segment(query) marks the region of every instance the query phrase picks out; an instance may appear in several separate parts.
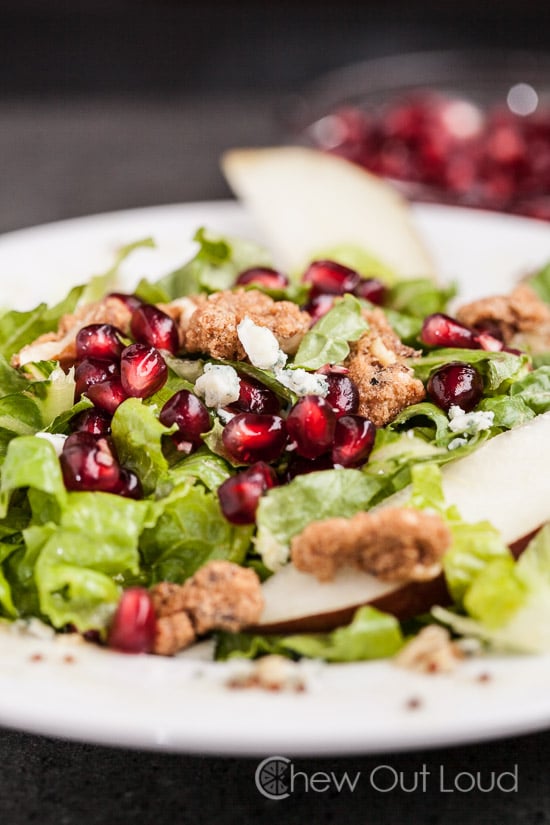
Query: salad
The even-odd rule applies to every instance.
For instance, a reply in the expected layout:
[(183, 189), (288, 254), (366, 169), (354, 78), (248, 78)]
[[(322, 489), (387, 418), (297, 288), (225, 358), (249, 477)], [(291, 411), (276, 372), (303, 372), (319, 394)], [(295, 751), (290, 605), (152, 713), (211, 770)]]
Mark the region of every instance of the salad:
[(3, 622), (40, 620), (61, 633), (71, 632), (122, 651), (173, 655), (206, 637), (214, 637), (216, 659), (276, 654), (344, 662), (398, 656), (423, 659), (414, 642), (458, 652), (457, 637), (477, 637), (488, 647), (537, 652), (550, 648), (545, 629), (549, 581), (550, 530), (539, 522), (534, 537), (502, 534), (490, 521), (467, 521), (450, 491), (448, 469), (480, 456), (491, 443), (544, 422), (550, 407), (550, 265), (532, 275), (507, 296), (495, 296), (448, 311), (455, 290), (422, 277), (403, 280), (368, 256), (351, 266), (343, 250), (315, 258), (304, 270), (290, 276), (275, 269), (267, 251), (246, 241), (216, 236), (201, 228), (196, 234), (197, 252), (189, 262), (155, 282), (143, 279), (132, 294), (117, 292), (117, 272), (123, 260), (150, 238), (121, 250), (110, 272), (72, 290), (60, 304), (0, 316), (0, 609)]

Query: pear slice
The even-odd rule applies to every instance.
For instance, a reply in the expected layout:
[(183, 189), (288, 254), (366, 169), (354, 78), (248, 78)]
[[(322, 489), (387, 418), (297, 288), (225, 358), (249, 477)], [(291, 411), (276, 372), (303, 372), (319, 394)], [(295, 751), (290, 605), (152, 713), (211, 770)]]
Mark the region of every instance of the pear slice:
[[(550, 411), (520, 427), (496, 436), (474, 453), (443, 468), (443, 488), (447, 504), (456, 506), (464, 520), (471, 522), (488, 520), (499, 530), (516, 555), (524, 549), (531, 534), (550, 519)], [(312, 575), (301, 573), (290, 563), (263, 584), (265, 605), (261, 620), (255, 631), (266, 633), (281, 633), (327, 631), (350, 621), (358, 606), (369, 604), (404, 619), (426, 612), (436, 604), (448, 604), (450, 600), (442, 574), (429, 582), (398, 584), (384, 582), (365, 573), (350, 569), (341, 569), (331, 582), (321, 583)], [(385, 501), (381, 507), (406, 505), (410, 497), (410, 489), (406, 488)]]
[(257, 221), (275, 255), (280, 266), (290, 271), (303, 269), (313, 258), (326, 250), (345, 245), (364, 250), (403, 278), (422, 277), (435, 277), (434, 264), (414, 225), (407, 202), (387, 183), (347, 160), (315, 150), (302, 147), (278, 147), (261, 149), (237, 149), (227, 152), (222, 159), (222, 169), (231, 187)]

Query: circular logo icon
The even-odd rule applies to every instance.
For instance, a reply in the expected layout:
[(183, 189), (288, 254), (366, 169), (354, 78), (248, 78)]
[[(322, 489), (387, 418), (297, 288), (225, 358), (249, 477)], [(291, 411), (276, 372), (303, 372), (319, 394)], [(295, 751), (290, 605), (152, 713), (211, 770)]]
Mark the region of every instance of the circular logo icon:
[(263, 796), (271, 800), (281, 800), (289, 797), (289, 786), (287, 778), (288, 767), (291, 760), (283, 756), (270, 756), (265, 759), (257, 766), (255, 774), (255, 783), (258, 790)]

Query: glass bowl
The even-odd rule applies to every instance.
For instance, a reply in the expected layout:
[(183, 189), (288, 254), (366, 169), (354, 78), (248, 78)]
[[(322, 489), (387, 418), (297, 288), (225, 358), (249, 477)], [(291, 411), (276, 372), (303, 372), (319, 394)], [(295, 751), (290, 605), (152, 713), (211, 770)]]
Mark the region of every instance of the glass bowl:
[(294, 111), (293, 129), (303, 142), (343, 156), (391, 180), (411, 199), (512, 212), (550, 221), (550, 55), (477, 51), (409, 54), (370, 60), (332, 72), (316, 81), (305, 92)]

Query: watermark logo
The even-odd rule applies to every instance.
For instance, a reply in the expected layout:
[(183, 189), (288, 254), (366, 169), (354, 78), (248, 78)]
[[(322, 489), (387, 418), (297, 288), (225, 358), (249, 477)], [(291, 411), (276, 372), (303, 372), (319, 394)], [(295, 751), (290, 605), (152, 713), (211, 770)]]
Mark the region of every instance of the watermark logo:
[(256, 769), (255, 776), (255, 783), (258, 790), (262, 795), (271, 800), (281, 800), (289, 797), (290, 793), (289, 767), (291, 760), (283, 756), (270, 756), (260, 762)]

